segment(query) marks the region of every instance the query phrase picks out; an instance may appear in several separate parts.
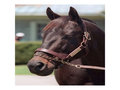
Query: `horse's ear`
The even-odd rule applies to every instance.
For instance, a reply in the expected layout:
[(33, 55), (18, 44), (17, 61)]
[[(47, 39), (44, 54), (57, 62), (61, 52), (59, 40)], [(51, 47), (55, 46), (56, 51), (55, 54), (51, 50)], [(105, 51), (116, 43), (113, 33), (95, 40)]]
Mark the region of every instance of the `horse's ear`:
[(79, 16), (79, 15), (76, 10), (72, 7), (71, 6), (69, 12), (69, 16), (71, 20), (71, 21), (75, 21), (79, 24), (81, 25), (82, 23), (82, 21), (80, 17)]
[(55, 19), (60, 17), (61, 16), (55, 13), (48, 7), (46, 11), (48, 18), (51, 20)]

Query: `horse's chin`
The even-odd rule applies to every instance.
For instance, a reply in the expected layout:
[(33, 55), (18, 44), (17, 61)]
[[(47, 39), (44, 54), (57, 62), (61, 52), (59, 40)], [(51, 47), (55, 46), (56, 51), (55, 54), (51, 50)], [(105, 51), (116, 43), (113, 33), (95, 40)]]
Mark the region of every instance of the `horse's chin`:
[(35, 72), (32, 73), (39, 75), (40, 76), (47, 76), (51, 74), (52, 74), (52, 73), (54, 69), (54, 67), (50, 67), (50, 68), (47, 67), (42, 70), (38, 70)]

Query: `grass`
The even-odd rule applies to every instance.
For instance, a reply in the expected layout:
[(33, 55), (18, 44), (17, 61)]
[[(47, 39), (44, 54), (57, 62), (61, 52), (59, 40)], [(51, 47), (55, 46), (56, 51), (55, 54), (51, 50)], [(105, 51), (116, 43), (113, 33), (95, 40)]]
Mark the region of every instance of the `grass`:
[[(26, 65), (16, 65), (15, 68), (15, 75), (35, 75), (31, 73)], [(53, 76), (54, 71), (52, 74)]]
[(30, 72), (27, 66), (25, 65), (16, 65), (15, 68), (15, 75), (35, 75), (31, 73)]

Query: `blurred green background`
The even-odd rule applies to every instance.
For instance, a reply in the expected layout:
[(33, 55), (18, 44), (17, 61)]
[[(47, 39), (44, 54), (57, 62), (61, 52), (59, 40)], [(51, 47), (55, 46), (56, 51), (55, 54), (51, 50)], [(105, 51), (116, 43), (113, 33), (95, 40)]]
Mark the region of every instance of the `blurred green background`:
[(16, 64), (15, 69), (15, 74), (18, 75), (32, 75), (29, 71), (26, 65), (28, 61), (32, 58), (33, 55), (35, 50), (40, 47), (41, 43), (41, 41), (37, 42), (16, 42), (15, 45), (15, 66)]
[(26, 65), (16, 65), (15, 68), (15, 75), (33, 75), (32, 72), (31, 74)]

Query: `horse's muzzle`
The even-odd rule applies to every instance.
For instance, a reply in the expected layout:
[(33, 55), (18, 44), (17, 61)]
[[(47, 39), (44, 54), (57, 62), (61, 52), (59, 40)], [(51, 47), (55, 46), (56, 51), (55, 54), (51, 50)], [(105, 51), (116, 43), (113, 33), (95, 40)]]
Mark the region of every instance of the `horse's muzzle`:
[(44, 62), (41, 60), (35, 60), (35, 58), (34, 58), (30, 60), (27, 65), (31, 73), (32, 73), (42, 76), (46, 76), (52, 73), (54, 68), (55, 68), (53, 64), (52, 66), (52, 64), (48, 62)]
[(29, 69), (31, 72), (35, 72), (40, 70), (41, 71), (45, 69), (46, 65), (45, 64), (41, 62), (36, 60), (31, 60), (33, 61), (29, 61), (27, 65)]

